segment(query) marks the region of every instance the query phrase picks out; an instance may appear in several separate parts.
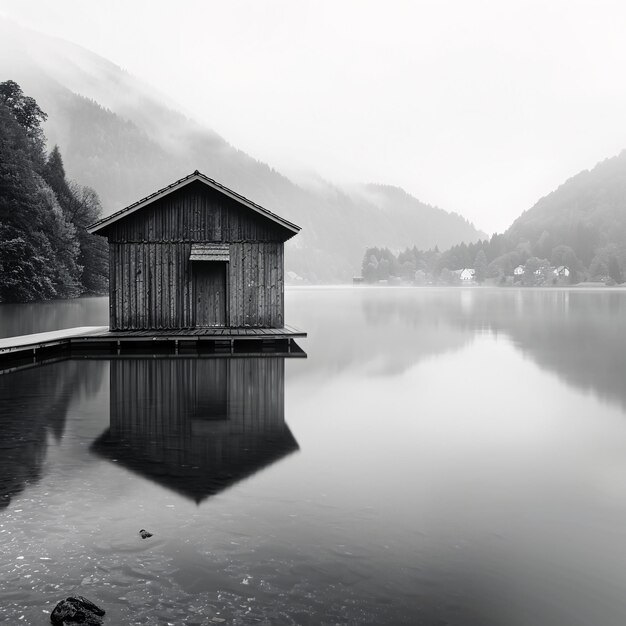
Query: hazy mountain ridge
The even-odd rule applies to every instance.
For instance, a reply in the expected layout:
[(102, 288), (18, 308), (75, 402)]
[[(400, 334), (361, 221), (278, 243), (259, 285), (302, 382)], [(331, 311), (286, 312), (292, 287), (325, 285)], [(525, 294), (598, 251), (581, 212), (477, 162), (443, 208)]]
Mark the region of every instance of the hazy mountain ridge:
[(546, 228), (557, 228), (563, 231), (570, 231), (579, 225), (597, 227), (598, 233), (607, 240), (618, 238), (626, 240), (626, 150), (614, 157), (605, 159), (589, 170), (584, 170), (568, 179), (555, 190), (538, 200), (535, 205), (520, 215), (506, 231), (507, 236), (519, 240), (538, 238)]
[(567, 246), (572, 249), (581, 265), (589, 269), (589, 279), (599, 278), (608, 273), (608, 265), (614, 259), (619, 265), (622, 272), (626, 271), (626, 151), (622, 151), (619, 155), (603, 160), (590, 170), (584, 170), (569, 179), (522, 214), (505, 233), (512, 246), (528, 246), (537, 257), (549, 257), (549, 251), (556, 246)]
[[(424, 218), (423, 230), (419, 239), (428, 241), (437, 240), (437, 235), (444, 230), (451, 214), (459, 219), (458, 232), (466, 231), (466, 235), (462, 237), (461, 241), (475, 241), (466, 237), (471, 231), (475, 231), (474, 226), (465, 218), (456, 212), (448, 212), (439, 208), (422, 202), (408, 193), (402, 188), (390, 185), (369, 183), (363, 186), (364, 197), (384, 210), (389, 211), (394, 220), (400, 217), (408, 218), (418, 210), (423, 214)], [(460, 241), (456, 236), (454, 243), (450, 243), (449, 238), (445, 237), (436, 243), (440, 247), (448, 247)], [(422, 242), (417, 240), (416, 245), (422, 247)], [(485, 237), (486, 233), (480, 232), (480, 237)]]
[(363, 247), (380, 242), (394, 250), (413, 244), (446, 247), (462, 241), (476, 241), (483, 235), (461, 216), (426, 205), (397, 188), (375, 185), (366, 185), (345, 189), (319, 179), (314, 186), (297, 184), (270, 167), (235, 148), (213, 131), (201, 126), (175, 110), (165, 97), (108, 61), (75, 45), (25, 30), (9, 22), (0, 20), (0, 71), (3, 78), (16, 80), (28, 95), (33, 95), (49, 116), (45, 128), (50, 148), (56, 143), (60, 146), (69, 175), (94, 188), (100, 195), (106, 214), (113, 212), (197, 169), (303, 227), (302, 233), (287, 245), (286, 268), (312, 282), (337, 282), (347, 280), (359, 270)]

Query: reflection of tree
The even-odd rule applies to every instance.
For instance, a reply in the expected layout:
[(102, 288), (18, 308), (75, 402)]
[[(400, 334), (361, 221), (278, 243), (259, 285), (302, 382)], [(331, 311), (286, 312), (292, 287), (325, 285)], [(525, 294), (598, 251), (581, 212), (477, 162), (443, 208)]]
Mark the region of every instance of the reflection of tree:
[[(367, 321), (376, 335), (387, 335), (386, 328), (393, 328), (390, 336), (402, 334), (407, 338), (400, 358), (406, 363), (406, 350), (415, 345), (417, 337), (432, 332), (430, 346), (441, 353), (450, 349), (449, 338), (454, 329), (464, 332), (465, 341), (457, 341), (457, 347), (464, 345), (479, 331), (509, 334), (518, 349), (529, 355), (541, 366), (555, 373), (569, 383), (583, 389), (590, 389), (600, 396), (626, 405), (626, 387), (623, 374), (626, 369), (626, 292), (602, 290), (592, 291), (556, 289), (524, 290), (501, 289), (485, 290), (440, 289), (436, 290), (411, 290), (395, 291), (390, 298), (377, 289), (362, 300), (362, 307)], [(422, 358), (423, 347), (417, 346), (413, 358), (413, 364)], [(383, 351), (392, 359), (393, 352), (388, 345)], [(376, 342), (369, 342), (368, 347), (376, 346)]]
[(63, 435), (67, 413), (73, 402), (82, 395), (94, 395), (98, 390), (102, 381), (101, 371), (103, 364), (96, 362), (64, 361), (0, 376), (0, 508), (7, 507), (12, 498), (21, 492), (27, 485), (40, 480), (50, 435), (59, 442)]
[(110, 428), (93, 444), (92, 451), (199, 502), (299, 448), (284, 420), (284, 358), (263, 358), (165, 359), (121, 359), (111, 361), (111, 399)]

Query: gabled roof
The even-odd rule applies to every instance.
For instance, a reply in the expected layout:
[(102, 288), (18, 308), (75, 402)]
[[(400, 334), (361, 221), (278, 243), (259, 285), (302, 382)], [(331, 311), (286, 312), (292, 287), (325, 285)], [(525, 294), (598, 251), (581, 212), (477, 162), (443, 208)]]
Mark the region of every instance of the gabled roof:
[(271, 220), (295, 234), (300, 231), (300, 227), (275, 214), (196, 170), (191, 174), (150, 195), (107, 217), (101, 219), (88, 227), (88, 232), (93, 234), (117, 221), (126, 217), (148, 205), (193, 182), (199, 181), (233, 199), (242, 205)]

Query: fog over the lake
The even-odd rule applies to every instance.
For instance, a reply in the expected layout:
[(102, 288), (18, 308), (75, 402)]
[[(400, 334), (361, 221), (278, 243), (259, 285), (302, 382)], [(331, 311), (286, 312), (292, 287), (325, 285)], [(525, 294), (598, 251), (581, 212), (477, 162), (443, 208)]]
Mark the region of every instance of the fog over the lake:
[(422, 200), (462, 214), (487, 232), (502, 231), (522, 212), (568, 177), (626, 148), (626, 125), (623, 120), (626, 92), (621, 76), (626, 55), (626, 6), (620, 2), (535, 1), (345, 2), (208, 2), (203, 0), (82, 2), (78, 0), (0, 0), (0, 14), (28, 27), (75, 42), (111, 60), (160, 90), (194, 118), (216, 130), (235, 146), (289, 174), (311, 170), (337, 182), (376, 182), (399, 185)]

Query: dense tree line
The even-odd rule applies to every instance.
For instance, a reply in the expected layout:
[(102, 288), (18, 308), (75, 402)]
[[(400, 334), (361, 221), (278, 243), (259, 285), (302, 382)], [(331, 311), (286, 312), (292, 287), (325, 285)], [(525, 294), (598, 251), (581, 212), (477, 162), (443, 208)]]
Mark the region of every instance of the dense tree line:
[(436, 282), (445, 284), (455, 282), (459, 277), (453, 272), (467, 268), (474, 268), (476, 281), (482, 282), (494, 272), (489, 262), (502, 255), (503, 245), (500, 234), (488, 239), (469, 244), (463, 243), (441, 253), (438, 248), (422, 251), (416, 247), (408, 248), (396, 255), (387, 248), (370, 248), (366, 251), (362, 265), (362, 276), (366, 282), (374, 282), (396, 278), (408, 282), (423, 284)]
[(47, 117), (33, 98), (25, 95), (19, 85), (13, 81), (0, 82), (0, 302), (18, 302), (57, 298), (75, 297), (85, 293), (101, 293), (106, 289), (108, 272), (106, 243), (102, 238), (87, 233), (86, 227), (101, 215), (101, 206), (96, 192), (66, 179), (61, 153), (56, 145), (48, 155), (45, 149), (45, 139), (41, 126)]
[[(362, 276), (366, 282), (397, 279), (418, 284), (440, 283), (451, 284), (459, 281), (458, 271), (467, 268), (475, 269), (474, 282), (502, 285), (518, 282), (528, 286), (557, 283), (553, 269), (564, 266), (568, 268), (567, 282), (574, 284), (584, 280), (601, 281), (610, 284), (622, 284), (625, 279), (624, 266), (626, 262), (624, 247), (616, 243), (609, 243), (597, 248), (585, 258), (591, 258), (588, 266), (581, 261), (582, 251), (561, 243), (550, 248), (549, 235), (543, 233), (535, 243), (527, 241), (514, 244), (508, 234), (495, 234), (491, 238), (469, 244), (461, 243), (441, 253), (437, 248), (425, 251), (413, 247), (396, 254), (386, 248), (370, 248), (366, 250), (362, 264)], [(514, 269), (521, 266), (523, 274), (514, 275)], [(588, 240), (584, 238), (585, 249)]]

